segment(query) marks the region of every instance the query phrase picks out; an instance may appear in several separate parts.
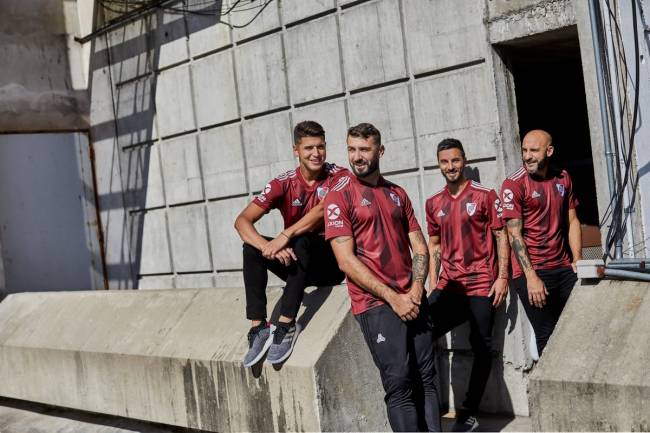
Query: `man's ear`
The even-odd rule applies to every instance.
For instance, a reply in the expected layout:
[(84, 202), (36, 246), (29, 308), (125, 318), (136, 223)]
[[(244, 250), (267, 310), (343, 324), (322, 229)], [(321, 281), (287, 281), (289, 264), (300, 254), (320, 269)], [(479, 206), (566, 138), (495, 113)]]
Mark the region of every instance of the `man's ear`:
[(546, 150), (546, 156), (549, 157), (554, 153), (554, 149), (553, 145), (549, 145)]
[(384, 145), (381, 145), (379, 149), (379, 156), (382, 157), (384, 153), (385, 149)]

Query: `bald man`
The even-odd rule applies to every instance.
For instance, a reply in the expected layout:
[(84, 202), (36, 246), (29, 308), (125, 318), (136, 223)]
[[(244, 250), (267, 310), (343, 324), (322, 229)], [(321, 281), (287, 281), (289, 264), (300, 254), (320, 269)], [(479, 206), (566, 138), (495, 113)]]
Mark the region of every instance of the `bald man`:
[(524, 138), (522, 144), (523, 166), (505, 179), (501, 192), (501, 203), (511, 246), (513, 276), (512, 287), (515, 287), (535, 332), (538, 354), (542, 353), (576, 282), (576, 262), (582, 258), (580, 223), (576, 214), (577, 200), (574, 195), (570, 175), (564, 170), (557, 170), (549, 166), (549, 160), (554, 151), (551, 135), (541, 130), (532, 130)]

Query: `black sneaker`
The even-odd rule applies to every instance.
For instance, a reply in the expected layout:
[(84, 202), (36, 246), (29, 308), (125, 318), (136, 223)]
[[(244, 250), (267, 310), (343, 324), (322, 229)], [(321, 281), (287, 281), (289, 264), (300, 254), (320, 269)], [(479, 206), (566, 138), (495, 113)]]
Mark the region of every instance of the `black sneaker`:
[(291, 354), (298, 336), (301, 330), (301, 325), (294, 322), (291, 326), (287, 327), (280, 325), (275, 328), (273, 342), (268, 350), (267, 361), (271, 364), (278, 364), (286, 360)]
[(266, 323), (266, 324), (251, 328), (248, 334), (249, 349), (245, 356), (243, 363), (245, 367), (250, 367), (258, 363), (270, 347), (273, 340), (273, 334), (275, 329), (274, 325)]
[(476, 431), (479, 427), (479, 423), (476, 417), (472, 415), (468, 414), (459, 414), (456, 419), (451, 431), (454, 432), (471, 432)]

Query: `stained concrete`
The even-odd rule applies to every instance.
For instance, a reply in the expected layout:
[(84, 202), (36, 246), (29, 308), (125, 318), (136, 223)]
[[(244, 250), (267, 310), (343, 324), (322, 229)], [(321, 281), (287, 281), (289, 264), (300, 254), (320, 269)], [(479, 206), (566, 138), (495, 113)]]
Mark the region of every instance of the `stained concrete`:
[[(388, 429), (380, 381), (355, 320), (349, 313), (349, 300), (344, 286), (308, 290), (298, 319), (305, 327), (292, 356), (278, 369), (264, 363), (260, 374), (243, 367), (240, 362), (247, 349), (243, 289), (203, 289), (33, 294), (10, 295), (0, 306), (0, 396), (146, 421), (213, 431), (368, 431), (384, 431)], [(269, 306), (277, 304), (280, 290), (269, 290)]]
[(650, 335), (648, 331), (648, 318), (650, 314), (650, 285), (645, 282), (619, 281), (602, 281), (595, 285), (580, 285), (576, 287), (540, 360), (530, 378), (530, 403), (533, 428), (537, 431), (648, 431), (650, 427), (650, 376), (647, 365), (650, 354)]

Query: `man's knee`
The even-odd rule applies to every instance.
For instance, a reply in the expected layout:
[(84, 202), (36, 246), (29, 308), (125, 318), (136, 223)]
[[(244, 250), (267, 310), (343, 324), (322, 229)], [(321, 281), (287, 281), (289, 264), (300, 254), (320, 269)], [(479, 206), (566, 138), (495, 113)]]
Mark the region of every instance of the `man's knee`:
[(401, 372), (397, 374), (388, 375), (384, 381), (384, 388), (386, 395), (385, 397), (386, 401), (407, 399), (411, 397), (413, 385), (407, 370), (406, 372)]
[(305, 234), (297, 237), (293, 239), (292, 246), (295, 254), (299, 256), (305, 256), (309, 254), (313, 243), (310, 234)]

